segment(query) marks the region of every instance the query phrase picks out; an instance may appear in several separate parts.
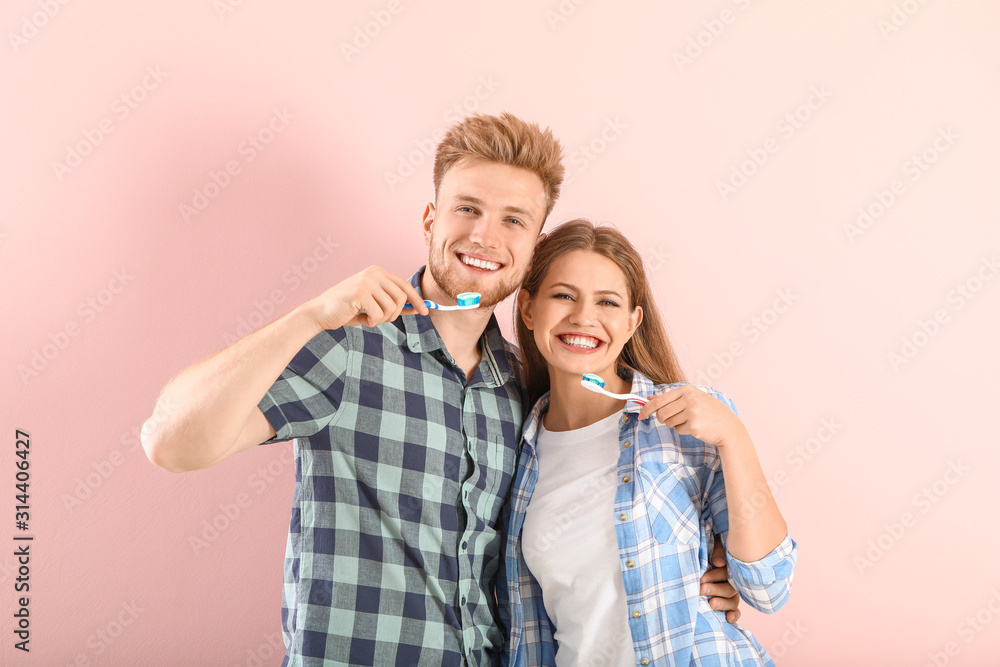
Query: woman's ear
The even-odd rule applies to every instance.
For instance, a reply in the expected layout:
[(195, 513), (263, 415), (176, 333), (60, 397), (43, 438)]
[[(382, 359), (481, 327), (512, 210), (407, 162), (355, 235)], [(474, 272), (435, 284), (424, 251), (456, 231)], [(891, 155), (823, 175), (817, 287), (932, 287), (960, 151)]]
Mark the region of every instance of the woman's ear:
[(643, 318), (643, 312), (641, 306), (636, 306), (636, 307), (629, 316), (630, 322), (629, 339), (635, 333)]
[(518, 308), (523, 322), (528, 330), (533, 330), (533, 320), (531, 312), (532, 301), (531, 296), (525, 289), (520, 289), (517, 295)]

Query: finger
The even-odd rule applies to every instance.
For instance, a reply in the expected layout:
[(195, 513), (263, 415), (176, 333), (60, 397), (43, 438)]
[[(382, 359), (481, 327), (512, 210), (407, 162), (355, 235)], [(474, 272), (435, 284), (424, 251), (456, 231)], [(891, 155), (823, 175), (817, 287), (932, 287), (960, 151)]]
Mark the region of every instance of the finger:
[(384, 313), (373, 295), (367, 295), (361, 299), (363, 313), (358, 314), (357, 319), (362, 325), (370, 327), (383, 320)]
[(397, 305), (396, 301), (383, 289), (377, 289), (373, 291), (371, 296), (377, 303), (382, 314), (371, 326), (375, 326), (384, 322), (392, 320), (391, 316), (396, 309)]
[(711, 561), (716, 567), (723, 568), (726, 564), (726, 560), (725, 549), (720, 538), (717, 534), (715, 537), (715, 543), (711, 557)]
[(676, 400), (679, 396), (676, 390), (671, 390), (660, 395), (652, 397), (641, 409), (639, 415), (639, 419), (642, 420), (647, 418), (654, 413), (658, 411), (668, 404)]
[(728, 581), (728, 572), (726, 568), (714, 568), (708, 570), (700, 579), (700, 583), (716, 583)]
[(726, 612), (726, 618), (727, 622), (732, 623), (737, 622), (741, 615), (741, 611), (738, 609), (731, 611)]
[(722, 611), (732, 611), (738, 609), (739, 602), (739, 598), (710, 597), (709, 604), (712, 609)]
[(640, 420), (644, 420), (657, 411), (662, 408), (667, 401), (665, 398), (666, 394), (663, 395), (651, 397), (646, 404), (641, 407), (638, 417)]
[(709, 597), (732, 598), (736, 597), (738, 594), (737, 590), (727, 581), (715, 583), (702, 583), (700, 588), (701, 594)]
[(386, 321), (392, 321), (398, 318), (403, 310), (408, 306), (406, 292), (397, 285), (393, 283), (386, 284), (386, 290), (389, 296), (393, 301), (393, 306)]
[(401, 289), (404, 295), (404, 302), (409, 302), (412, 308), (422, 315), (429, 315), (429, 310), (422, 298), (408, 281), (394, 274), (388, 274), (394, 285)]

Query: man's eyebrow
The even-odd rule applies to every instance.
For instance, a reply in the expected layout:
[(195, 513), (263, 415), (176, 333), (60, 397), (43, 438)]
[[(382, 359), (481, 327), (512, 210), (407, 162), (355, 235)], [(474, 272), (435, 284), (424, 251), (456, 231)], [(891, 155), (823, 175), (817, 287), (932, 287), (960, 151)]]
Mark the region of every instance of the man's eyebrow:
[[(471, 195), (458, 194), (453, 198), (458, 202), (472, 204), (479, 207), (485, 207), (485, 202), (479, 198)], [(533, 221), (535, 217), (527, 210), (520, 207), (508, 205), (504, 207), (503, 211), (514, 213)]]
[[(581, 291), (577, 287), (571, 284), (563, 282), (559, 282), (549, 286), (553, 288), (558, 287), (562, 287), (570, 289), (574, 291)], [(612, 295), (616, 296), (621, 299), (625, 298), (618, 292), (614, 290), (598, 290), (594, 292), (599, 295)]]

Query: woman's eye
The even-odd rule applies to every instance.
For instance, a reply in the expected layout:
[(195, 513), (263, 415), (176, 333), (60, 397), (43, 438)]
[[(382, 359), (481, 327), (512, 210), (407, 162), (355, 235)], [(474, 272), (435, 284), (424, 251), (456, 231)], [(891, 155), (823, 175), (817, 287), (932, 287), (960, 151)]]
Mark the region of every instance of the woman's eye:
[(617, 302), (610, 300), (602, 300), (599, 304), (614, 307), (618, 307), (619, 304)]
[(553, 295), (553, 298), (558, 299), (572, 299), (571, 295), (563, 293), (558, 293)]

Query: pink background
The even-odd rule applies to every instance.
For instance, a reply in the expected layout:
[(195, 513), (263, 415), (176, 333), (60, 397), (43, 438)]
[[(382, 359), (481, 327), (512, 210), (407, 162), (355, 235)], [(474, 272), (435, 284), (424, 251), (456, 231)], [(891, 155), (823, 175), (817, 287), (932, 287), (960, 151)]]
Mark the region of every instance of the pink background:
[[(162, 386), (182, 368), (371, 263), (408, 275), (427, 257), (418, 222), (432, 191), (429, 150), (444, 128), (466, 111), (512, 112), (551, 127), (567, 148), (570, 179), (549, 224), (582, 215), (618, 225), (642, 250), (687, 373), (731, 394), (745, 418), (801, 553), (791, 601), (776, 617), (744, 610), (744, 622), (783, 665), (987, 665), (1000, 656), (1000, 551), (996, 515), (998, 359), (999, 233), (997, 213), (1000, 7), (988, 0), (795, 2), (790, 0), (628, 4), (575, 0), (510, 3), (154, 1), (139, 3), (10, 0), (2, 8), (0, 146), (3, 380), (0, 384), (0, 540), (0, 663), (39, 665), (279, 665), (282, 562), (293, 484), (289, 444), (261, 448), (208, 470), (174, 476), (149, 464), (135, 437)], [(15, 428), (31, 434), (31, 654), (13, 650)], [(510, 306), (496, 311), (509, 331)], [(858, 225), (859, 206), (874, 216)]]

